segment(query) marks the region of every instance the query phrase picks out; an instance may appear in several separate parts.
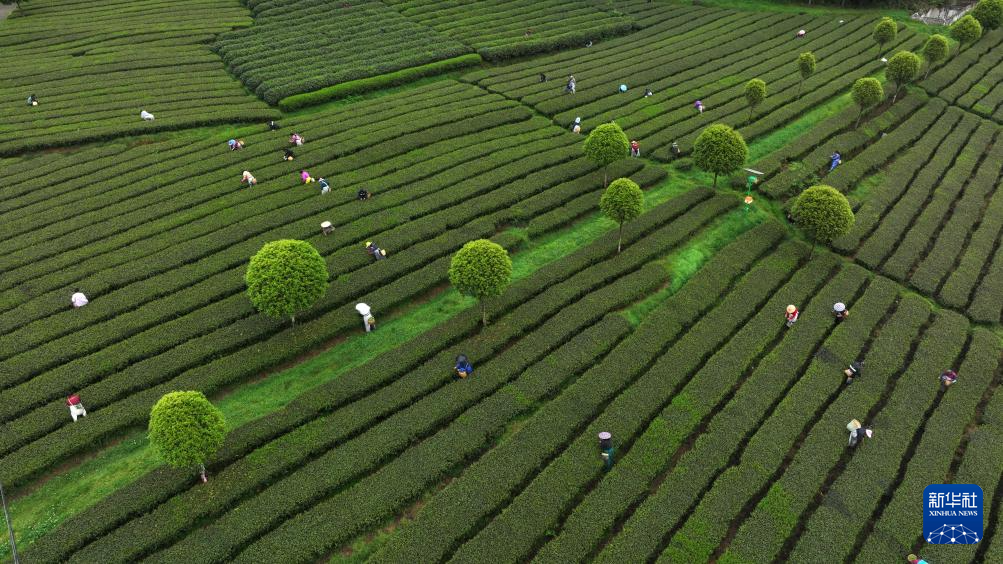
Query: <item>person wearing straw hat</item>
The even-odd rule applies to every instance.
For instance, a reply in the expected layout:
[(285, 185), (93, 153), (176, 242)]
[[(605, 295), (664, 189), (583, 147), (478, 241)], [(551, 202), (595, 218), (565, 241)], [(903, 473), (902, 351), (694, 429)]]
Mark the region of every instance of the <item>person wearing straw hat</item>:
[(581, 132), (581, 117), (576, 117), (573, 123), (572, 128), (572, 132), (576, 134), (580, 134)]
[(359, 303), (354, 307), (362, 317), (366, 333), (368, 333), (375, 329), (376, 323), (375, 317), (371, 313), (371, 307), (364, 303)]
[(911, 564), (929, 564), (924, 559), (920, 559), (917, 555), (913, 554), (909, 554), (907, 557), (907, 561)]
[(833, 313), (835, 318), (837, 322), (844, 320), (848, 315), (848, 311), (844, 303), (840, 302), (836, 302), (833, 307)]
[(787, 327), (792, 327), (797, 320), (799, 316), (799, 312), (795, 305), (788, 305), (786, 309), (786, 315), (785, 313), (786, 323)]
[(863, 428), (861, 424), (858, 420), (854, 419), (846, 425), (849, 432), (849, 447), (855, 447), (863, 437), (871, 438), (873, 434), (872, 430)]

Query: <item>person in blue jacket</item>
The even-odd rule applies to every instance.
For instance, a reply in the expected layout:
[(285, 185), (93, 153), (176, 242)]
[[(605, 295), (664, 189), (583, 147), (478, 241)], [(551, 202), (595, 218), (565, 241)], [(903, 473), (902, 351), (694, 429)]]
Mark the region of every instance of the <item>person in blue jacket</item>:
[(829, 172), (832, 172), (841, 162), (841, 155), (837, 150), (831, 157), (831, 164)]
[(462, 354), (456, 357), (455, 372), (460, 379), (464, 379), (468, 376), (472, 374), (472, 366), (468, 358)]

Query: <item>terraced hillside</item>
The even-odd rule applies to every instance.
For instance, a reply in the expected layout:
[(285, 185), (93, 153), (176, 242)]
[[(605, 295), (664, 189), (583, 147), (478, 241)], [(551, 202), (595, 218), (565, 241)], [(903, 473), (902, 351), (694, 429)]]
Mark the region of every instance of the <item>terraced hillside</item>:
[[(225, 70), (218, 57), (205, 45), (218, 33), (251, 23), (250, 15), (237, 0), (162, 0), (140, 3), (124, 0), (99, 4), (61, 0), (32, 0), (0, 25), (0, 56), (4, 61), (4, 79), (0, 84), (0, 156), (48, 146), (107, 139), (124, 135), (213, 124), (264, 121), (278, 114), (250, 95)], [(33, 108), (26, 105), (28, 95), (35, 94), (41, 103)], [(146, 122), (139, 117), (143, 109), (155, 115), (154, 122)]]
[(457, 1), (421, 0), (387, 0), (393, 6), (408, 18), (473, 47), (486, 59), (495, 60), (541, 53), (598, 41), (632, 32), (637, 27), (630, 16), (612, 9), (604, 2), (577, 2), (565, 0), (477, 0)]
[[(670, 145), (675, 141), (685, 153), (701, 130), (712, 123), (728, 123), (749, 138), (777, 129), (824, 101), (846, 92), (855, 79), (881, 70), (870, 36), (873, 21), (864, 17), (839, 20), (798, 15), (741, 12), (691, 7), (657, 11), (641, 21), (646, 25), (642, 31), (595, 46), (467, 74), (463, 79), (528, 104), (566, 126), (581, 116), (584, 131), (613, 119), (655, 159), (671, 160)], [(752, 77), (766, 81), (769, 94), (751, 117), (741, 87)], [(818, 59), (817, 72), (803, 84), (803, 95), (798, 97), (799, 76), (796, 65), (798, 54), (810, 50)], [(906, 28), (887, 51), (917, 48), (922, 40)], [(568, 95), (563, 88), (569, 74), (577, 78), (577, 93)], [(805, 39), (794, 38), (797, 31), (802, 28), (810, 31)], [(693, 106), (700, 99), (706, 108), (701, 114)], [(626, 93), (617, 91), (620, 84), (629, 86)], [(540, 82), (541, 72), (551, 80)], [(654, 95), (645, 97), (648, 88)]]
[[(1003, 562), (1003, 411), (1003, 248), (1003, 148), (997, 103), (1000, 31), (993, 31), (893, 94), (880, 58), (922, 46), (930, 27), (900, 24), (896, 40), (879, 48), (871, 37), (880, 10), (846, 12), (814, 7), (742, 10), (676, 2), (483, 0), (478, 2), (253, 0), (245, 7), (205, 0), (83, 6), (74, 0), (26, 0), (26, 8), (0, 26), (0, 45), (19, 36), (53, 63), (17, 63), (14, 91), (36, 73), (75, 85), (67, 104), (92, 96), (109, 106), (78, 104), (69, 115), (39, 88), (40, 106), (10, 105), (11, 119), (38, 113), (37, 130), (13, 128), (0, 144), (0, 462), (22, 562), (272, 562), (894, 562), (913, 552), (935, 564)], [(143, 49), (158, 48), (190, 85), (200, 80), (185, 56), (215, 57), (210, 44), (243, 81), (280, 109), (270, 109), (223, 72), (219, 57), (205, 68), (238, 101), (220, 123), (155, 121), (90, 127), (119, 107), (83, 65), (78, 82), (64, 58), (120, 62), (128, 73), (175, 76)], [(278, 238), (304, 240), (318, 250), (331, 274), (326, 294), (292, 323), (259, 315), (246, 296), (247, 257)], [(206, 461), (209, 479), (164, 465), (145, 434), (152, 404), (174, 390), (201, 390), (228, 418), (224, 445)], [(984, 492), (984, 536), (976, 546), (928, 545), (918, 504), (931, 483), (977, 483)], [(641, 156), (614, 159), (608, 172), (643, 187), (641, 214), (624, 223), (622, 253), (617, 222), (598, 211), (605, 174), (582, 151), (587, 133), (612, 119), (641, 144)], [(463, 244), (485, 237), (510, 251), (514, 282), (482, 312), (450, 286), (449, 264)], [(805, 187), (828, 184), (847, 196), (856, 219), (848, 234), (818, 245), (788, 214)], [(717, 184), (690, 153), (697, 134), (715, 122), (734, 126), (747, 140), (750, 156)], [(854, 81), (866, 75), (883, 81), (886, 99), (861, 111), (848, 93)], [(752, 77), (767, 81), (768, 98), (750, 111), (742, 87)], [(419, 71), (457, 58), (482, 66), (440, 76)], [(108, 31), (139, 12), (164, 16), (148, 28)], [(846, 425), (856, 418), (875, 433), (849, 448)], [(354, 305), (371, 304), (380, 329), (365, 333)], [(599, 431), (612, 432), (614, 454), (607, 467), (596, 444)], [(796, 58), (809, 50), (818, 66), (802, 85)], [(89, 414), (73, 422), (64, 401), (79, 393)], [(181, 87), (162, 94), (181, 108), (200, 99)], [(357, 80), (373, 93), (318, 105), (345, 92)], [(459, 380), (452, 369), (460, 353), (474, 363), (472, 375)], [(331, 182), (330, 194), (300, 180), (302, 169)], [(282, 158), (294, 131), (306, 139), (291, 162)], [(91, 299), (82, 309), (66, 303), (77, 287)], [(72, 15), (82, 20), (57, 37), (50, 29)], [(376, 262), (363, 249), (370, 240), (389, 252)], [(850, 385), (842, 371), (857, 360), (863, 371)], [(948, 389), (937, 378), (949, 368), (961, 377)], [(801, 310), (796, 324), (784, 324), (788, 303)], [(847, 304), (850, 317), (834, 319), (834, 303)], [(259, 184), (243, 186), (242, 172), (252, 172)], [(568, 129), (581, 116), (584, 136)], [(563, 92), (573, 73), (578, 92)]]
[(254, 14), (254, 27), (222, 34), (212, 47), (226, 63), (229, 70), (265, 101), (274, 104), (289, 96), (455, 57), (472, 52), (468, 46), (400, 15), (393, 9), (378, 1), (345, 2), (264, 0), (247, 2)]
[[(137, 146), (130, 149), (44, 157), (47, 175), (38, 176), (38, 158), (9, 168), (3, 208), (3, 372), (0, 390), (0, 419), (7, 427), (0, 450), (5, 481), (21, 482), (89, 443), (145, 421), (149, 409), (166, 388), (191, 387), (209, 392), (245, 379), (356, 327), (358, 319), (352, 305), (361, 300), (384, 312), (444, 283), (450, 254), (471, 238), (493, 236), (500, 225), (519, 219), (532, 231), (550, 229), (593, 209), (602, 180), (581, 154), (577, 138), (503, 97), (448, 80), (396, 96), (285, 122), (284, 132), (255, 131), (244, 138), (248, 148), (232, 153), (221, 138)], [(283, 238), (308, 239), (327, 258), (334, 284), (323, 300), (295, 327), (257, 315), (243, 294), (246, 259), (267, 241)], [(75, 390), (86, 394), (94, 410), (106, 411), (100, 425), (74, 426), (64, 419), (62, 398)], [(647, 185), (665, 174), (632, 160), (618, 169)], [(77, 286), (96, 297), (84, 312), (65, 310), (65, 294)], [(336, 188), (329, 196), (299, 182), (300, 168), (329, 179)], [(294, 163), (280, 159), (293, 129), (308, 139)], [(392, 260), (373, 264), (362, 247), (372, 239), (390, 252)], [(243, 169), (252, 170), (260, 184), (250, 189), (239, 187)], [(318, 225), (327, 219), (336, 226), (334, 236), (322, 236)], [(371, 201), (356, 201), (360, 186), (375, 194)], [(75, 190), (64, 190), (62, 181), (76, 177)]]

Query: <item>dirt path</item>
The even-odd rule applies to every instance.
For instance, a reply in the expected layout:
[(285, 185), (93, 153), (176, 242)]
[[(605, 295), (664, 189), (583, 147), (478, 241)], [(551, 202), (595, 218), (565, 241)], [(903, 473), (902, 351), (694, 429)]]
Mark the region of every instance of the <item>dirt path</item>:
[(8, 5), (0, 4), (0, 21), (6, 18), (12, 12), (16, 9), (16, 5), (12, 4)]

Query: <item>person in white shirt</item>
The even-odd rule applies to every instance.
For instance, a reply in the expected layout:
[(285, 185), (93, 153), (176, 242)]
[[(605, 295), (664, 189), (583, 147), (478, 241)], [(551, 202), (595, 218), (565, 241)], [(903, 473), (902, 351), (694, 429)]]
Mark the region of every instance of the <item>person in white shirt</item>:
[(89, 301), (85, 294), (77, 287), (71, 297), (71, 302), (74, 308), (79, 308), (87, 305)]
[(148, 121), (152, 121), (155, 119), (153, 114), (150, 113), (144, 110), (142, 110), (140, 115), (143, 120)]

